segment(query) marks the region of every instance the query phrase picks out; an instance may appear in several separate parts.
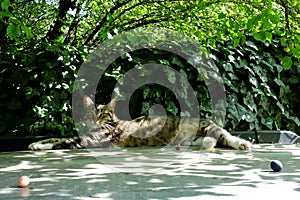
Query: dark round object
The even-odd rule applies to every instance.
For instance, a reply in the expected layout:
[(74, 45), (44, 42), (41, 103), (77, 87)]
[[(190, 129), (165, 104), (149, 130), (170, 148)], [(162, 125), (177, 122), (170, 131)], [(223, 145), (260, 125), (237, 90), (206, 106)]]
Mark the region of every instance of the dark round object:
[(271, 169), (275, 172), (280, 172), (282, 170), (283, 166), (282, 162), (278, 160), (275, 160), (271, 161), (270, 165)]

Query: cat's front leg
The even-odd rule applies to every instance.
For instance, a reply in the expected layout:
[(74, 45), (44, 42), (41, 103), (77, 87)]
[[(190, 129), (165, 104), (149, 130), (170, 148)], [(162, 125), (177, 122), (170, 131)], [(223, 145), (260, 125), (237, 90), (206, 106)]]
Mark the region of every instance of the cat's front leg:
[(248, 141), (232, 135), (227, 135), (227, 137), (226, 137), (228, 146), (230, 146), (235, 149), (240, 150), (245, 150), (250, 152), (252, 148), (252, 144)]
[(35, 142), (30, 144), (28, 147), (29, 150), (37, 151), (44, 150), (51, 150), (53, 147), (53, 143), (42, 143), (40, 140), (39, 142)]

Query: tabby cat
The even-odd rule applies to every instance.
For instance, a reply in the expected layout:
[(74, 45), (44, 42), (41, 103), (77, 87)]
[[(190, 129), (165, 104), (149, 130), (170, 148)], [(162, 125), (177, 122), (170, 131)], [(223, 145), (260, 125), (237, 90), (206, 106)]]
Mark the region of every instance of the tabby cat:
[(106, 105), (100, 105), (96, 108), (92, 100), (87, 95), (83, 99), (85, 111), (84, 122), (89, 130), (87, 134), (83, 135), (79, 138), (72, 138), (58, 139), (56, 138), (43, 140), (29, 145), (29, 149), (34, 150), (69, 148), (112, 147), (145, 147), (173, 145), (179, 147), (179, 145), (186, 145), (197, 144), (201, 137), (210, 137), (215, 139), (217, 145), (234, 148), (234, 149), (251, 150), (251, 143), (243, 139), (233, 136), (224, 129), (220, 127), (210, 120), (184, 117), (170, 116), (166, 117), (156, 116), (143, 116), (130, 121), (122, 120), (119, 119), (114, 112), (116, 100), (114, 99)]

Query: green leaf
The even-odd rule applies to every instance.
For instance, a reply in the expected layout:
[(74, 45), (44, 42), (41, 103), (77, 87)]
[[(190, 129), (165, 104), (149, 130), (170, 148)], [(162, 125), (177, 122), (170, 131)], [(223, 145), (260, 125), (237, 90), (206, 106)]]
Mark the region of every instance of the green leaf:
[(0, 11), (0, 19), (3, 19), (5, 17), (10, 17), (13, 15), (11, 13), (7, 12)]
[(254, 77), (252, 77), (249, 79), (250, 83), (252, 83), (256, 88), (258, 85), (258, 83), (256, 78)]
[(236, 37), (238, 38), (234, 38), (234, 47), (237, 47), (239, 45), (240, 41), (240, 37)]
[(289, 119), (290, 119), (294, 122), (295, 122), (297, 126), (300, 126), (300, 122), (298, 118), (296, 117), (291, 117), (293, 116), (289, 117)]
[(147, 102), (143, 102), (142, 105), (142, 111), (141, 111), (143, 115), (147, 115), (148, 113), (149, 108), (150, 110), (150, 104)]
[(167, 108), (168, 112), (169, 111), (174, 115), (176, 115), (178, 111), (178, 109), (175, 104), (171, 101), (169, 103), (168, 101)]
[[(246, 41), (245, 44), (250, 47), (256, 50), (257, 51), (258, 51), (258, 47), (257, 46), (254, 42), (250, 41)], [(253, 53), (255, 53), (254, 51)]]
[(284, 69), (286, 70), (290, 69), (293, 63), (291, 57), (290, 56), (286, 56), (281, 60), (281, 64), (282, 64)]
[(235, 61), (235, 57), (231, 55), (228, 56), (229, 62), (233, 62), (232, 63)]
[(243, 98), (244, 105), (245, 104), (250, 110), (251, 111), (255, 111), (256, 113), (257, 108), (256, 104), (253, 98), (253, 95), (250, 93), (249, 92), (245, 98)]
[(265, 32), (260, 32), (258, 33), (254, 33), (253, 35), (254, 39), (258, 40), (259, 41), (264, 41), (265, 39)]
[(290, 48), (290, 49), (292, 53), (296, 58), (300, 58), (300, 51), (298, 49), (294, 48)]
[(229, 73), (227, 74), (230, 78), (230, 80), (239, 80), (239, 78), (233, 73)]
[(28, 39), (29, 39), (33, 37), (33, 35), (30, 28), (24, 25), (21, 25), (22, 30), (25, 32), (27, 40)]
[(240, 44), (244, 44), (245, 43), (247, 38), (245, 37), (247, 36), (243, 35), (239, 38), (242, 38), (240, 40)]
[(232, 67), (231, 63), (224, 63), (223, 65), (224, 69), (228, 72), (233, 72), (233, 65)]
[(19, 36), (20, 34), (20, 29), (18, 25), (10, 24), (9, 24), (6, 31), (7, 35), (11, 38), (15, 38)]
[(261, 123), (265, 125), (265, 127), (266, 125), (268, 129), (272, 130), (273, 128), (273, 119), (270, 117), (265, 117), (267, 118), (262, 118), (261, 121)]
[(283, 105), (279, 102), (278, 102), (275, 104), (279, 107), (281, 112), (284, 113), (285, 113), (285, 109)]
[(226, 14), (222, 13), (221, 13), (218, 15), (218, 19), (222, 19), (226, 18)]
[(145, 87), (143, 91), (143, 98), (146, 99), (150, 97), (150, 88), (149, 87)]
[(280, 42), (282, 46), (286, 44), (287, 39), (283, 37), (280, 39)]
[(255, 18), (250, 18), (249, 20), (248, 18), (247, 24), (247, 28), (248, 30), (252, 30), (253, 28), (256, 24), (257, 23), (257, 19)]
[(265, 39), (271, 43), (272, 43), (272, 33), (268, 32), (265, 32)]
[(10, 5), (10, 0), (2, 0), (1, 5), (2, 10), (8, 10), (8, 9)]
[(285, 87), (285, 84), (279, 79), (275, 78), (274, 80), (276, 84), (277, 82), (277, 85), (281, 87)]
[(276, 14), (272, 15), (269, 17), (269, 20), (274, 24), (278, 24), (278, 23), (280, 20), (280, 16), (278, 15), (274, 15)]
[(172, 59), (171, 63), (178, 66), (182, 68), (184, 67), (184, 65), (180, 59), (176, 56), (173, 56)]

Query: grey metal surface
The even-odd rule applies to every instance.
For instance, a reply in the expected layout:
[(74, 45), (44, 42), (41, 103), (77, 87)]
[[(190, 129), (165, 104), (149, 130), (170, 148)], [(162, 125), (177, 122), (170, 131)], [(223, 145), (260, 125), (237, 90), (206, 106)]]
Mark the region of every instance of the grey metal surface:
[[(279, 145), (263, 144), (265, 145), (255, 145), (251, 153), (226, 149), (218, 149), (212, 153), (191, 149), (176, 151), (172, 148), (157, 149), (151, 148), (111, 149), (95, 149), (91, 152), (84, 150), (66, 150), (31, 152), (27, 151), (19, 152), (6, 152), (0, 153), (0, 199), (19, 199), (23, 197), (34, 200), (39, 199), (45, 200), (66, 199), (130, 199), (148, 200), (161, 199), (175, 199), (179, 200), (188, 199), (258, 199), (266, 197), (272, 199), (294, 198), (300, 196), (300, 145)], [(17, 182), (20, 175), (31, 175), (31, 184), (25, 188), (17, 188)], [(272, 159), (280, 160), (284, 166), (282, 171), (278, 173), (271, 171), (269, 164)]]
[(291, 131), (281, 130), (260, 130), (258, 131), (249, 131), (231, 132), (231, 134), (232, 134), (251, 141), (254, 143), (268, 143), (287, 144), (299, 144), (300, 142), (300, 136), (297, 134)]

